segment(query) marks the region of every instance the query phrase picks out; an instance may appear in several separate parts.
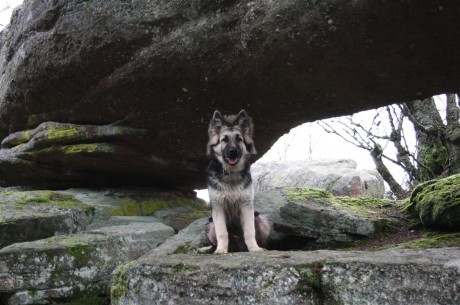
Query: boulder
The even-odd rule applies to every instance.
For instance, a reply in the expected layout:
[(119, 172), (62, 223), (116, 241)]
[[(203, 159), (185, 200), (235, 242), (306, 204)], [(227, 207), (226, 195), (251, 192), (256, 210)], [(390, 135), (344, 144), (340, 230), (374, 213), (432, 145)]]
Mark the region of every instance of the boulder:
[(179, 254), (166, 256), (149, 255), (120, 267), (112, 279), (111, 296), (111, 305), (143, 305), (152, 304), (152, 299), (157, 304), (193, 305), (204, 304), (286, 304), (386, 304), (390, 305), (409, 304), (427, 305), (438, 304), (456, 304), (460, 301), (458, 291), (458, 279), (460, 275), (460, 248), (442, 248), (444, 249), (418, 251), (412, 250), (390, 250), (378, 252), (333, 251), (285, 252), (235, 253), (224, 255)]
[(289, 161), (256, 162), (251, 168), (251, 172), (255, 186), (256, 192), (277, 188), (295, 187), (312, 188), (319, 188), (327, 190), (336, 196), (368, 197), (383, 198), (385, 189), (383, 179), (377, 171), (373, 170), (360, 170), (356, 169), (357, 165), (355, 161), (346, 159), (342, 160), (311, 160)]
[(319, 243), (342, 242), (351, 242), (364, 237), (368, 237), (391, 230), (392, 227), (397, 226), (400, 220), (389, 215), (385, 215), (385, 210), (395, 206), (394, 202), (387, 200), (380, 200), (369, 198), (334, 197), (328, 192), (323, 190), (296, 188), (286, 189), (287, 200), (287, 204), (280, 209), (281, 222), (275, 227), (280, 231), (315, 239)]
[(161, 223), (132, 223), (132, 224), (102, 228), (66, 236), (57, 236), (42, 240), (15, 244), (4, 248), (0, 250), (0, 298), (6, 305), (40, 304), (48, 304), (60, 300), (80, 298), (84, 296), (96, 296), (105, 294), (111, 273), (118, 265), (138, 258), (165, 241), (169, 237), (174, 234), (174, 230)]
[(441, 229), (456, 230), (460, 230), (460, 173), (443, 179), (433, 180), (423, 183), (415, 187), (410, 197), (405, 204), (405, 210), (419, 219), (424, 226)]
[(143, 221), (150, 222), (154, 221), (163, 223), (174, 228), (177, 231), (181, 230), (197, 219), (210, 216), (210, 211), (208, 205), (204, 200), (197, 198), (195, 191), (185, 191), (155, 188), (153, 187), (126, 187), (120, 188), (81, 189), (75, 188), (58, 192), (72, 196), (95, 209), (95, 219), (91, 227), (104, 225), (104, 223), (121, 223), (132, 222), (132, 217), (146, 217)]
[[(215, 109), (234, 113), (243, 108), (254, 117), (257, 148), (261, 156), (284, 133), (301, 123), (377, 107), (399, 101), (430, 96), (442, 92), (460, 92), (457, 69), (460, 64), (459, 43), (460, 9), (455, 0), (435, 0), (385, 2), (364, 0), (292, 1), (145, 1), (74, 1), (62, 0), (51, 1), (29, 0), (14, 12), (10, 26), (0, 33), (0, 139), (8, 138), (0, 152), (0, 176), (4, 185), (22, 184), (59, 188), (115, 184), (154, 185), (191, 189), (204, 187), (205, 151), (207, 123)], [(81, 130), (104, 129), (114, 136), (109, 140), (94, 137), (86, 131), (74, 142), (57, 143), (48, 140), (42, 150), (25, 151), (20, 143), (39, 128), (50, 130), (56, 122), (70, 124)], [(134, 132), (135, 143), (122, 135), (129, 130)]]
[(92, 220), (94, 216), (94, 208), (77, 200), (72, 196), (49, 191), (0, 191), (0, 249), (8, 245), (18, 242), (31, 241), (58, 235), (70, 234), (85, 230)]

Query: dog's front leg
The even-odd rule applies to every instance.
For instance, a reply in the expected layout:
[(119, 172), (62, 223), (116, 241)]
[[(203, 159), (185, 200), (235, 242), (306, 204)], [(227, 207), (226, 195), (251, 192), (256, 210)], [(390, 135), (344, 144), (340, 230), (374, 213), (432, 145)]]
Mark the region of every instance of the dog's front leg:
[(213, 208), (212, 213), (213, 221), (215, 226), (215, 230), (217, 242), (217, 247), (214, 253), (217, 254), (227, 253), (228, 251), (228, 245), (229, 241), (227, 228), (226, 225), (226, 220), (224, 211), (219, 207), (215, 208)]
[(255, 234), (255, 229), (254, 210), (252, 206), (243, 206), (241, 209), (241, 225), (243, 229), (245, 242), (249, 252), (262, 251), (264, 249), (259, 247), (256, 241)]

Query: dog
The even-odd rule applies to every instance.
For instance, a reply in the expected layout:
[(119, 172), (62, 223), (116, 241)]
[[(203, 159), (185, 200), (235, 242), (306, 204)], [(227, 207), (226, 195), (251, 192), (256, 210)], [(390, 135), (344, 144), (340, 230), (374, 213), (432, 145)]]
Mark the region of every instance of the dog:
[(245, 110), (241, 110), (237, 115), (224, 116), (216, 109), (209, 124), (208, 132), (209, 140), (207, 144), (207, 154), (211, 159), (207, 171), (207, 181), (212, 217), (206, 227), (206, 232), (216, 254), (246, 251), (252, 252), (263, 251), (267, 243), (270, 227), (269, 221), (266, 215), (262, 215), (254, 211), (253, 203), (254, 191), (250, 170), (249, 156), (256, 154), (253, 138), (253, 125), (252, 120), (247, 114)]

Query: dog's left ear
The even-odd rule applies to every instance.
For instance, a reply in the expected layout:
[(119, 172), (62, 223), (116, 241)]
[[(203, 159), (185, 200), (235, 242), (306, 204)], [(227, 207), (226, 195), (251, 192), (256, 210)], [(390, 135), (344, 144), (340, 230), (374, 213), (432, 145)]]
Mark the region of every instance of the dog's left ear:
[(251, 117), (248, 116), (245, 110), (241, 110), (237, 116), (237, 118), (235, 121), (236, 125), (240, 127), (243, 132), (244, 141), (246, 145), (247, 149), (250, 154), (255, 154), (257, 153), (254, 145), (253, 136), (253, 130), (254, 126)]
[(221, 114), (217, 109), (214, 113), (212, 118), (209, 124), (208, 131), (209, 140), (207, 146), (207, 155), (210, 156), (212, 155), (212, 146), (217, 145), (219, 142), (219, 134), (221, 129), (223, 125), (224, 120)]

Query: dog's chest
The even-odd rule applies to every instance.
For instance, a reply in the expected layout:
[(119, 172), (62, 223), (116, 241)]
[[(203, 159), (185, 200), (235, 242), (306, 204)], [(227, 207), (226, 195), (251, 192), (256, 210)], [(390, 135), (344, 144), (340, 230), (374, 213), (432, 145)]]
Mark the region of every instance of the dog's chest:
[[(219, 189), (208, 188), (210, 199), (216, 204), (222, 204), (226, 203), (239, 204), (250, 204), (253, 199), (254, 193), (253, 184), (245, 185), (236, 181), (226, 181), (223, 179), (219, 183)], [(236, 182), (238, 183), (231, 183)]]

